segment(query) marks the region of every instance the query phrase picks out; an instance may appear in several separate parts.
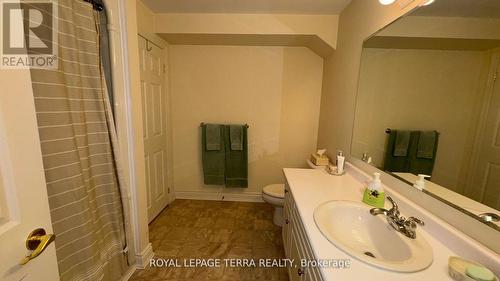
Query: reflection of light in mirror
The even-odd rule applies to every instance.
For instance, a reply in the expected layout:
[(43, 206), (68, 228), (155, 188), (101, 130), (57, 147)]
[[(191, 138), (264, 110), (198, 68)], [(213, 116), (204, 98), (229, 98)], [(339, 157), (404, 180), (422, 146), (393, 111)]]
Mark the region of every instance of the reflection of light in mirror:
[(434, 3), (435, 0), (429, 0), (425, 2), (421, 5), (423, 6), (427, 6), (433, 3)]
[(389, 5), (395, 2), (395, 0), (379, 0), (380, 4), (385, 5)]

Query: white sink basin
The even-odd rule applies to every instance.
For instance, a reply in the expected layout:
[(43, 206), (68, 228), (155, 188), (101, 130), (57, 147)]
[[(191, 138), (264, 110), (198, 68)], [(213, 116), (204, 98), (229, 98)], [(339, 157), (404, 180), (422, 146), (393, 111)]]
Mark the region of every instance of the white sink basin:
[(433, 260), (433, 255), (431, 247), (417, 230), (417, 235), (416, 239), (409, 238), (398, 232), (390, 226), (383, 215), (374, 216), (369, 213), (370, 207), (360, 202), (344, 201), (329, 201), (317, 207), (314, 212), (314, 219), (317, 226), (325, 237), (336, 246), (348, 254), (368, 264), (387, 270), (399, 272), (414, 272), (422, 270), (430, 266)]

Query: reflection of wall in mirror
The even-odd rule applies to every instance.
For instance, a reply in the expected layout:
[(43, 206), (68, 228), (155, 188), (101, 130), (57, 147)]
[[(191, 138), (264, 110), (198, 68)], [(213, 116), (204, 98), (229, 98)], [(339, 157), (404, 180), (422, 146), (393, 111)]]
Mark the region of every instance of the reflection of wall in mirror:
[(382, 166), (387, 137), (384, 129), (435, 130), (441, 133), (435, 166), (433, 173), (433, 181), (459, 192), (463, 190), (463, 176), (469, 166), (475, 130), (477, 124), (491, 56), (488, 52), (466, 51), (394, 49), (370, 49), (365, 48), (363, 52), (357, 101), (352, 150), (354, 155), (359, 156), (364, 152), (369, 152), (378, 168)]
[[(379, 32), (376, 36), (392, 36), (416, 38), (438, 38), (442, 39), (446, 38), (451, 39), (500, 39), (500, 18), (484, 18), (462, 17), (448, 17), (426, 16), (407, 16), (400, 19), (396, 22), (388, 26)], [(479, 42), (475, 42), (476, 46), (480, 46)]]

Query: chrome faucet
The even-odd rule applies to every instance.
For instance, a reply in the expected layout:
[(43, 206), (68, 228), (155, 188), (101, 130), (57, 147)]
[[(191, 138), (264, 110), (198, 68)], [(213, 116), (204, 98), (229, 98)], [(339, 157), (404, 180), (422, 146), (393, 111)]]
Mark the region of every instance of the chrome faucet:
[(494, 213), (483, 213), (478, 215), (481, 219), (482, 221), (487, 222), (499, 222), (500, 220), (500, 216)]
[(362, 155), (362, 156), (361, 160), (365, 162), (369, 161), (368, 160), (368, 156), (369, 157), (367, 152), (364, 152)]
[(372, 160), (372, 159), (367, 152), (366, 152), (362, 154), (362, 156), (361, 160), (369, 164), (371, 164)]
[(396, 230), (408, 237), (412, 239), (416, 239), (416, 231), (417, 225), (424, 226), (424, 222), (414, 217), (410, 217), (406, 218), (400, 215), (397, 203), (389, 196), (386, 198), (392, 203), (392, 209), (388, 210), (381, 208), (374, 208), (370, 210), (370, 213), (375, 216), (381, 214), (385, 216), (389, 224)]

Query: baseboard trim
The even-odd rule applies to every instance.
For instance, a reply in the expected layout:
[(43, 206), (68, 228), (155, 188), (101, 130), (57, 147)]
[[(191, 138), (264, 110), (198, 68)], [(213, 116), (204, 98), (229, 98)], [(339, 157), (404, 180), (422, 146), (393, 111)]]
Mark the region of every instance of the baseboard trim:
[(228, 201), (245, 202), (263, 202), (261, 193), (255, 193), (257, 192), (249, 193), (237, 193), (215, 192), (191, 191), (175, 191), (175, 199), (181, 199), (204, 200)]
[(135, 265), (131, 265), (125, 274), (124, 274), (120, 280), (123, 281), (128, 281), (132, 276), (135, 272), (136, 271), (136, 267)]
[(153, 250), (152, 245), (150, 242), (147, 247), (139, 254), (136, 254), (136, 267), (139, 269), (143, 269), (147, 267), (150, 261), (150, 260), (154, 258), (154, 254)]

